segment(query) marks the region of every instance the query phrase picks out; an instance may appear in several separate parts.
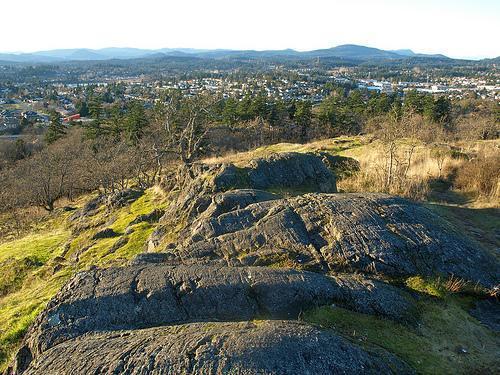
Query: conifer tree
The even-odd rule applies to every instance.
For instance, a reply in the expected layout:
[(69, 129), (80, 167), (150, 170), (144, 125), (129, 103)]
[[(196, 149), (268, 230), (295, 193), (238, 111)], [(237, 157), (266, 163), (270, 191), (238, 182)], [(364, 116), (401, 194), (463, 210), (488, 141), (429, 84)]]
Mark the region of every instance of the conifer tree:
[(66, 133), (65, 127), (62, 122), (60, 116), (58, 112), (54, 110), (52, 110), (49, 115), (50, 117), (50, 123), (48, 127), (47, 131), (45, 135), (45, 141), (49, 144), (54, 142), (63, 137)]

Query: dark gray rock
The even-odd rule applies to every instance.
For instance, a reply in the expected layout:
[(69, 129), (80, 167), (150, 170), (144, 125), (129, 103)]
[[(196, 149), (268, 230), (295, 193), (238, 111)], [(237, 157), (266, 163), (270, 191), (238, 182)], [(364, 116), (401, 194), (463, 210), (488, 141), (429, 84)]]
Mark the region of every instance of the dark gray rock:
[(312, 189), (319, 192), (336, 192), (336, 184), (335, 177), (323, 162), (320, 157), (311, 154), (295, 153), (281, 153), (279, 154), (273, 154), (268, 157), (252, 160), (248, 172), (248, 177), (251, 187), (255, 189), (266, 189), (274, 187), (285, 188), (291, 188)]
[(75, 211), (69, 218), (69, 220), (73, 221), (90, 216), (94, 215), (99, 207), (99, 206), (105, 202), (106, 196), (104, 195), (100, 195), (86, 202), (82, 208)]
[(262, 202), (279, 199), (281, 198), (277, 195), (265, 191), (250, 189), (240, 189), (214, 195), (211, 207), (214, 211), (211, 213), (214, 215), (218, 215), (238, 209), (242, 209), (253, 203)]
[(301, 190), (313, 190), (321, 192), (336, 192), (336, 182), (335, 177), (324, 163), (322, 157), (312, 154), (308, 154), (292, 152), (285, 153), (277, 153), (261, 158), (255, 159), (250, 161), (248, 166), (240, 168), (233, 165), (224, 165), (219, 172), (214, 177), (214, 181), (217, 191), (225, 191), (230, 189), (247, 188), (258, 189), (281, 188), (295, 188)]
[(113, 229), (109, 228), (105, 228), (96, 233), (92, 236), (92, 240), (94, 240), (106, 238), (110, 238), (118, 236), (118, 235)]
[(240, 268), (193, 266), (184, 266), (174, 267), (162, 265), (150, 266), (93, 270), (80, 274), (72, 280), (50, 304), (46, 311), (42, 314), (34, 332), (30, 335), (31, 347), (37, 353), (69, 338), (75, 337), (90, 331), (99, 330), (127, 329), (170, 324), (196, 320), (247, 320), (263, 314), (269, 314), (273, 317), (297, 317), (301, 309), (309, 305), (315, 306), (328, 303), (333, 295), (333, 286), (325, 277), (311, 273), (306, 275), (296, 271), (274, 270), (259, 268)]
[(219, 265), (193, 265), (140, 264), (124, 268), (96, 269), (83, 272), (74, 277), (50, 303), (31, 329), (25, 342), (35, 358), (50, 348), (67, 340), (90, 332), (140, 328), (196, 321), (237, 321), (254, 319), (258, 317), (296, 319), (302, 311), (315, 307), (333, 303), (348, 307), (360, 312), (380, 315), (399, 320), (405, 320), (413, 313), (413, 306), (409, 297), (395, 288), (378, 281), (366, 280), (359, 276), (341, 275), (332, 278), (319, 274), (294, 270), (274, 269), (259, 267), (230, 267)]
[(495, 297), (490, 299), (477, 301), (474, 306), (469, 312), (474, 318), (478, 319), (481, 323), (485, 325), (495, 332), (500, 332), (500, 305), (499, 301)]
[(141, 265), (151, 264), (164, 263), (171, 259), (173, 255), (168, 253), (141, 253), (143, 254), (139, 254), (129, 263), (132, 265)]
[(415, 307), (412, 299), (404, 292), (398, 288), (381, 281), (366, 278), (358, 274), (338, 274), (331, 277), (334, 283), (336, 294), (333, 300), (340, 306), (357, 312), (389, 318), (401, 323), (406, 323), (413, 324), (417, 322), (420, 314)]
[(136, 200), (144, 194), (143, 190), (139, 190), (130, 188), (124, 190), (118, 191), (107, 196), (106, 201), (107, 205), (111, 207), (121, 207), (131, 203)]
[(407, 200), (382, 194), (309, 194), (292, 198), (260, 202), (226, 212), (219, 210), (215, 202), (180, 234), (180, 244), (175, 250), (181, 258), (202, 257), (245, 260), (243, 264), (266, 264), (265, 260), (269, 258), (271, 265), (277, 256), (290, 255), (299, 260), (301, 265), (314, 269), (330, 269), (384, 274), (391, 277), (405, 277), (418, 274), (426, 276), (455, 276), (490, 288), (495, 286), (500, 278), (499, 262), (478, 245), (453, 229), (451, 225), (423, 206)]
[[(210, 204), (215, 193), (236, 189), (258, 189), (263, 190), (273, 188), (295, 189), (302, 191), (336, 192), (336, 178), (323, 162), (321, 157), (312, 154), (290, 153), (280, 153), (253, 160), (245, 167), (238, 167), (232, 164), (218, 164), (214, 165), (194, 164), (188, 167), (184, 166), (180, 167), (175, 177), (175, 186), (180, 189), (176, 204), (171, 204), (171, 208), (163, 217), (167, 219), (171, 218), (173, 214), (179, 215), (184, 213), (190, 219), (203, 212)], [(169, 185), (172, 189), (173, 177), (169, 175)], [(259, 193), (265, 201), (272, 197), (264, 197), (263, 193)]]
[(140, 215), (135, 218), (129, 225), (133, 225), (145, 222), (151, 223), (158, 222), (161, 217), (165, 214), (164, 210), (156, 209), (155, 209), (149, 213)]
[(25, 374), (53, 374), (57, 373), (86, 374), (106, 373), (111, 374), (123, 373), (136, 374), (279, 374), (407, 374), (414, 373), (406, 364), (387, 353), (373, 354), (331, 332), (325, 332), (301, 323), (285, 321), (257, 321), (236, 323), (195, 323), (177, 326), (110, 332), (98, 332), (67, 341), (47, 351), (33, 361)]

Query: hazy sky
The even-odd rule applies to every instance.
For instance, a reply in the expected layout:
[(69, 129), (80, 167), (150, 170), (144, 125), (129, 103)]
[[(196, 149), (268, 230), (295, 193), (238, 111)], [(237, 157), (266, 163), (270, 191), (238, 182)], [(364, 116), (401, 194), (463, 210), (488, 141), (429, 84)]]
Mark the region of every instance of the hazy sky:
[(291, 48), (301, 50), (324, 48), (349, 43), (366, 45), (384, 49), (410, 48), (417, 52), (428, 53), (443, 53), (452, 57), (492, 57), (500, 55), (500, 0), (322, 0), (296, 1), (292, 0), (36, 0), (0, 0), (0, 51), (33, 51), (60, 48), (140, 47), (145, 48), (181, 47), (243, 49), (278, 49)]

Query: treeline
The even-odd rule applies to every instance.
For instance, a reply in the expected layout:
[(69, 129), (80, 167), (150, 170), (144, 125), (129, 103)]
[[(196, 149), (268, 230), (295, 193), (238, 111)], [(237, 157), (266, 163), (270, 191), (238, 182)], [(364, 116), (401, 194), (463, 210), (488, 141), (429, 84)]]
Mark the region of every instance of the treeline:
[(464, 134), (475, 139), (496, 138), (499, 134), (499, 107), (489, 107), (479, 103), (454, 105), (446, 98), (410, 92), (403, 99), (397, 95), (375, 94), (349, 88), (327, 85), (328, 96), (318, 107), (307, 101), (286, 101), (269, 97), (263, 92), (256, 95), (247, 95), (240, 99), (204, 95), (185, 97), (178, 91), (168, 91), (151, 107), (144, 106), (144, 102), (117, 100), (121, 87), (112, 88), (113, 101), (105, 101), (102, 96), (90, 95), (84, 105), (93, 121), (63, 124), (57, 111), (50, 114), (51, 121), (42, 141), (6, 143), (0, 149), (2, 160), (0, 172), (2, 187), (0, 194), (0, 210), (5, 211), (16, 207), (39, 206), (51, 211), (59, 198), (73, 198), (82, 193), (99, 189), (104, 192), (110, 192), (134, 185), (145, 188), (156, 183), (166, 165), (173, 163), (189, 164), (204, 156), (221, 154), (230, 151), (238, 151), (276, 142), (305, 142), (315, 139), (369, 132), (392, 144), (396, 138), (406, 137), (436, 139), (440, 137), (460, 137)]

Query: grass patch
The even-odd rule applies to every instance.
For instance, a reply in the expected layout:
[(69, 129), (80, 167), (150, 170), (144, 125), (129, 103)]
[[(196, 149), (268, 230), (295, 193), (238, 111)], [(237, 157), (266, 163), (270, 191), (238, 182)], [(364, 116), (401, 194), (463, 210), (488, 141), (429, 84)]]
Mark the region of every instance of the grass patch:
[(447, 292), (444, 287), (443, 284), (436, 280), (425, 280), (419, 276), (415, 276), (407, 279), (405, 283), (407, 287), (415, 291), (439, 298), (443, 298), (446, 296)]
[(442, 299), (451, 297), (457, 294), (461, 294), (461, 297), (472, 296), (483, 297), (488, 295), (488, 291), (479, 285), (474, 285), (460, 278), (452, 276), (445, 278), (440, 277), (434, 278), (427, 278), (425, 279), (420, 276), (414, 276), (405, 280), (405, 285), (410, 289), (433, 297), (437, 297)]
[(49, 277), (48, 279), (35, 277), (31, 278), (30, 283), (21, 290), (10, 294), (0, 299), (0, 371), (3, 371), (15, 352), (18, 348), (20, 341), (35, 318), (45, 307), (47, 303), (70, 277), (72, 273), (71, 269), (67, 268)]
[(0, 245), (0, 262), (2, 262), (9, 258), (20, 259), (28, 257), (33, 257), (42, 262), (45, 262), (62, 251), (61, 246), (69, 236), (69, 231), (63, 228), (57, 228), (52, 231), (32, 234), (16, 240), (4, 243)]
[(309, 311), (305, 314), (304, 319), (309, 322), (319, 325), (325, 328), (334, 329), (351, 340), (369, 349), (381, 347), (395, 354), (410, 365), (420, 374), (453, 374), (478, 372), (497, 369), (500, 364), (497, 357), (500, 340), (494, 333), (471, 317), (462, 307), (463, 302), (457, 299), (443, 301), (439, 300), (431, 301), (427, 299), (419, 303), (419, 309), (422, 313), (422, 322), (416, 329), (392, 321), (339, 308), (326, 306)]
[(0, 275), (2, 276), (0, 279), (0, 297), (4, 296), (20, 288), (29, 273), (42, 266), (44, 264), (35, 257), (28, 257), (21, 259), (16, 259), (10, 258), (0, 264)]
[(119, 258), (130, 259), (134, 257), (138, 254), (144, 252), (147, 240), (151, 233), (153, 232), (154, 228), (151, 224), (145, 222), (135, 225), (133, 228), (134, 231), (128, 236), (128, 241), (125, 245), (121, 247), (115, 252), (113, 254), (110, 258)]

